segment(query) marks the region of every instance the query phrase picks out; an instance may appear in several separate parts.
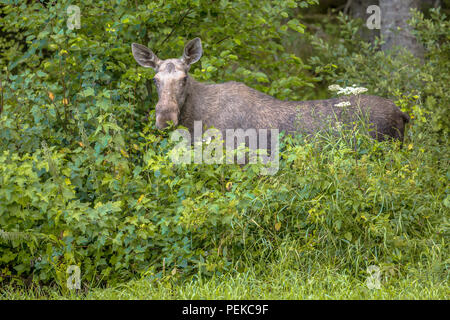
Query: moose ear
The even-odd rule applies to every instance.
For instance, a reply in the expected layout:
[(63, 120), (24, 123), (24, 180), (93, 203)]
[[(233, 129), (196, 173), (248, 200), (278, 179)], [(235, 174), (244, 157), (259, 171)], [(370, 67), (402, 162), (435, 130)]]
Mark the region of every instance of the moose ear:
[(183, 56), (182, 59), (187, 65), (190, 65), (198, 61), (201, 57), (203, 52), (200, 38), (195, 38), (191, 40), (185, 45)]
[(144, 67), (150, 67), (154, 69), (157, 69), (161, 61), (152, 51), (145, 46), (136, 43), (132, 43), (132, 52), (135, 59), (138, 64)]

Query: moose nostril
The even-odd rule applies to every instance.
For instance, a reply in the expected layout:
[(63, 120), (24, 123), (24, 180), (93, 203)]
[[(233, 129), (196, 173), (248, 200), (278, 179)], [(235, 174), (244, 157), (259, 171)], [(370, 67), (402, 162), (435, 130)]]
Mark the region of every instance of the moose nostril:
[(156, 126), (158, 129), (162, 129), (166, 128), (169, 124), (170, 121), (172, 121), (175, 127), (176, 126), (178, 125), (178, 114), (175, 112), (171, 112), (169, 113), (157, 113), (156, 116)]
[(161, 124), (161, 116), (157, 114), (156, 117), (156, 125), (157, 129), (161, 129), (163, 128)]
[(178, 114), (176, 113), (172, 113), (170, 114), (170, 118), (169, 121), (170, 119), (173, 123), (175, 127), (176, 126), (178, 125)]

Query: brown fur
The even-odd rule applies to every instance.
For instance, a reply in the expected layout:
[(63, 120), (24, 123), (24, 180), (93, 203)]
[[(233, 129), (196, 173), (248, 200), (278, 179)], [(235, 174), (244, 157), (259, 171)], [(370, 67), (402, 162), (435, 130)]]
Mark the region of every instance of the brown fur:
[[(380, 97), (363, 95), (346, 98), (306, 101), (281, 101), (238, 82), (229, 82), (221, 84), (206, 84), (198, 82), (189, 77), (187, 95), (185, 102), (181, 108), (180, 123), (189, 129), (193, 128), (194, 120), (202, 120), (204, 127), (214, 127), (220, 130), (243, 128), (268, 129), (275, 128), (288, 133), (302, 132), (313, 133), (326, 127), (329, 121), (334, 122), (335, 120), (346, 123), (356, 120), (356, 114), (367, 114), (370, 122), (377, 128), (373, 133), (373, 137), (383, 141), (387, 136), (402, 140), (405, 126), (409, 119), (407, 115), (400, 111), (392, 101)], [(350, 101), (352, 105), (344, 108), (334, 106), (343, 101)]]
[[(215, 127), (224, 133), (225, 129), (277, 129), (289, 133), (301, 132), (314, 133), (321, 129), (326, 128), (329, 123), (333, 124), (337, 122), (350, 123), (356, 120), (359, 115), (367, 115), (369, 122), (375, 129), (371, 134), (375, 139), (382, 140), (391, 137), (396, 139), (403, 140), (405, 125), (409, 120), (408, 115), (400, 111), (398, 107), (390, 100), (376, 96), (364, 95), (323, 100), (303, 101), (282, 101), (251, 88), (242, 83), (232, 81), (220, 84), (207, 84), (196, 81), (188, 75), (190, 64), (199, 60), (202, 52), (200, 39), (196, 38), (188, 43), (185, 48), (183, 57), (179, 59), (160, 60), (148, 49), (144, 46), (133, 44), (133, 54), (140, 65), (153, 67), (157, 73), (155, 77), (160, 82), (158, 86), (159, 101), (156, 106), (157, 127), (163, 128), (167, 125), (167, 121), (173, 121), (175, 125), (180, 124), (188, 128), (192, 133), (194, 126), (194, 121), (202, 121), (204, 128)], [(351, 101), (351, 106), (342, 108), (334, 106), (343, 101)]]

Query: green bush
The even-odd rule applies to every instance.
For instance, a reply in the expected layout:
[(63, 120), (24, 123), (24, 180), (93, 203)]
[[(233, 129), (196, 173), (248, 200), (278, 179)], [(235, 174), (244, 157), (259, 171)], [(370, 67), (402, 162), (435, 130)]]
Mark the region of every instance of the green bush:
[[(173, 166), (167, 154), (171, 147), (167, 139), (144, 130), (145, 141), (139, 144), (136, 152), (117, 154), (115, 160), (101, 160), (97, 166), (95, 158), (90, 159), (86, 147), (55, 151), (53, 147), (22, 156), (6, 151), (2, 154), (0, 204), (2, 228), (9, 232), (25, 232), (34, 241), (17, 239), (2, 244), (2, 265), (13, 267), (17, 274), (32, 274), (40, 280), (49, 280), (70, 264), (79, 264), (86, 280), (125, 280), (138, 273), (151, 274), (166, 271), (180, 272), (187, 275), (201, 268), (203, 273), (222, 272), (230, 268), (243, 266), (242, 253), (249, 259), (270, 259), (271, 251), (288, 237), (300, 245), (295, 250), (303, 256), (321, 250), (331, 257), (345, 257), (346, 267), (356, 272), (368, 264), (383, 264), (401, 269), (418, 262), (428, 261), (422, 252), (445, 250), (444, 235), (448, 229), (448, 177), (444, 176), (449, 164), (436, 157), (440, 149), (425, 149), (412, 142), (402, 150), (398, 144), (374, 142), (365, 135), (356, 135), (357, 140), (331, 136), (307, 144), (286, 140), (278, 173), (274, 177), (262, 176), (254, 166), (189, 165)], [(442, 272), (446, 261), (435, 260)], [(131, 158), (139, 159), (141, 164), (133, 164)]]

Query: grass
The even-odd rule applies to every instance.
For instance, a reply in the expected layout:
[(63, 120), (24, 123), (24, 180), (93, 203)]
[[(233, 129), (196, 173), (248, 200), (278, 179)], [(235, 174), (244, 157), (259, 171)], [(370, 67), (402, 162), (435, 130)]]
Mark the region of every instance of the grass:
[(449, 299), (449, 292), (448, 282), (423, 281), (408, 277), (391, 283), (383, 284), (380, 289), (369, 289), (364, 282), (346, 275), (327, 270), (311, 279), (305, 273), (288, 271), (277, 276), (259, 278), (251, 273), (229, 275), (208, 279), (193, 280), (177, 283), (167, 282), (154, 282), (143, 279), (134, 281), (111, 288), (102, 289), (98, 288), (92, 290), (85, 294), (63, 294), (57, 289), (30, 289), (6, 287), (2, 290), (1, 298), (10, 300), (25, 299), (49, 299), (53, 300), (66, 299), (108, 300), (113, 299), (154, 299), (158, 300), (175, 299), (205, 299), (210, 300), (247, 299), (251, 300), (268, 299), (298, 300), (309, 299)]
[(199, 281), (194, 280), (176, 285), (161, 283), (153, 283), (143, 280), (132, 282), (126, 285), (104, 290), (95, 290), (85, 297), (89, 299), (248, 299), (252, 300), (265, 299), (448, 299), (448, 286), (444, 283), (423, 282), (413, 279), (404, 279), (385, 285), (379, 290), (368, 289), (365, 283), (349, 276), (337, 273), (331, 270), (325, 270), (319, 274), (315, 274), (311, 279), (306, 273), (299, 271), (289, 271), (279, 274), (275, 274), (259, 277), (251, 272), (225, 276)]
[(380, 289), (369, 289), (366, 283), (367, 276), (360, 277), (349, 274), (347, 270), (325, 265), (315, 265), (309, 270), (303, 266), (295, 268), (289, 263), (274, 263), (267, 265), (257, 265), (244, 272), (236, 272), (218, 276), (209, 277), (197, 275), (188, 280), (182, 280), (178, 277), (170, 275), (162, 278), (145, 278), (132, 281), (108, 288), (93, 288), (80, 293), (69, 292), (63, 293), (60, 287), (40, 287), (26, 288), (22, 286), (7, 286), (0, 290), (0, 299), (48, 299), (52, 300), (69, 299), (103, 300), (116, 299), (178, 299), (235, 300), (244, 299), (254, 300), (265, 299), (274, 300), (334, 299), (448, 299), (450, 295), (448, 277), (447, 273), (441, 274), (436, 274), (430, 269), (415, 269), (403, 276), (397, 275), (388, 277), (382, 276)]

